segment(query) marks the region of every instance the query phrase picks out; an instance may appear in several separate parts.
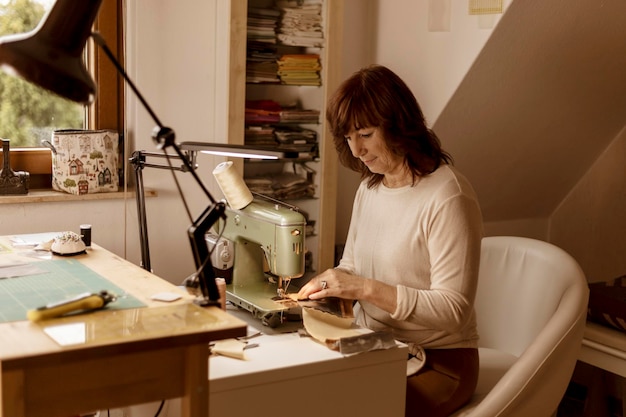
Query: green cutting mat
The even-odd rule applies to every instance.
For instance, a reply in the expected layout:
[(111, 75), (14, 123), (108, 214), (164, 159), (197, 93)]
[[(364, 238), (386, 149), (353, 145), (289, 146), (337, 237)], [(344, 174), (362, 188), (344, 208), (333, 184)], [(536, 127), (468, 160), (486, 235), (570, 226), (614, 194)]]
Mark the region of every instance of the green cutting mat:
[(108, 305), (106, 309), (123, 309), (143, 307), (146, 305), (92, 270), (77, 261), (69, 259), (40, 261), (33, 264), (45, 272), (40, 274), (0, 279), (0, 322), (27, 320), (26, 311), (52, 303), (69, 299), (86, 292), (95, 293), (105, 290), (117, 295), (118, 299)]

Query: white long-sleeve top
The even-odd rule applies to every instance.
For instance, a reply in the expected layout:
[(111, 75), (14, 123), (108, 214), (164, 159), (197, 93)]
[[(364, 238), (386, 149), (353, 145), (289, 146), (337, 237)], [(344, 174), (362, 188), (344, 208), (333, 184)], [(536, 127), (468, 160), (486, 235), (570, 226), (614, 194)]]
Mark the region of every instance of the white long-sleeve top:
[(416, 185), (397, 188), (387, 188), (382, 183), (371, 189), (362, 181), (355, 196), (351, 222), (342, 259), (338, 267), (351, 273), (395, 285), (397, 289), (397, 309), (392, 315), (365, 301), (360, 301), (355, 309), (357, 324), (374, 330), (391, 329), (398, 340), (415, 343), (427, 348), (476, 347), (478, 336), (473, 304), (476, 292), (483, 228), (481, 211), (474, 191), (469, 182), (450, 165), (442, 165), (434, 173), (420, 178)]

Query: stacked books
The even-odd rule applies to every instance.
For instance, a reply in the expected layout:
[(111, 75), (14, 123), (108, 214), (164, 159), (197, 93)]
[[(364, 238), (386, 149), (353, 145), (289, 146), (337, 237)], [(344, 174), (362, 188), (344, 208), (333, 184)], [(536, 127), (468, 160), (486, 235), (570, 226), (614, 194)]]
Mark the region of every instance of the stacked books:
[(282, 44), (289, 45), (309, 47), (323, 47), (324, 43), (321, 11), (322, 13), (322, 0), (277, 0), (275, 4), (280, 11), (280, 17), (277, 28), (277, 38)]
[(317, 86), (321, 85), (321, 80), (319, 72), (321, 69), (320, 58), (318, 54), (287, 54), (280, 57), (278, 61), (278, 75), (282, 84), (293, 85), (308, 85)]

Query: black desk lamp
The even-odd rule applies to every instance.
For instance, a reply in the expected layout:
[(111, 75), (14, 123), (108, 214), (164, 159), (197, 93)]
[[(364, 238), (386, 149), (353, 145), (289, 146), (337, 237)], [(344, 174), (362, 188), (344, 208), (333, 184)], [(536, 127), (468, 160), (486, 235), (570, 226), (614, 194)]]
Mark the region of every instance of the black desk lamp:
[[(24, 34), (11, 35), (0, 38), (0, 66), (9, 72), (61, 96), (76, 102), (87, 105), (93, 101), (96, 95), (96, 86), (83, 62), (83, 54), (88, 38), (92, 37), (96, 44), (100, 46), (141, 102), (156, 124), (152, 137), (158, 149), (172, 148), (184, 164), (184, 171), (189, 171), (211, 203), (191, 225), (188, 230), (188, 235), (191, 245), (196, 266), (202, 298), (196, 301), (201, 305), (219, 305), (219, 294), (215, 281), (215, 275), (211, 264), (205, 235), (219, 218), (225, 218), (225, 203), (216, 201), (202, 182), (195, 171), (189, 152), (206, 151), (216, 148), (226, 148), (248, 155), (253, 152), (243, 146), (204, 143), (196, 142), (186, 142), (186, 153), (176, 144), (174, 130), (163, 125), (110, 50), (102, 37), (91, 29), (103, 0), (57, 0), (54, 5), (35, 30)], [(294, 157), (286, 153), (278, 153), (271, 149), (260, 149), (279, 157)]]

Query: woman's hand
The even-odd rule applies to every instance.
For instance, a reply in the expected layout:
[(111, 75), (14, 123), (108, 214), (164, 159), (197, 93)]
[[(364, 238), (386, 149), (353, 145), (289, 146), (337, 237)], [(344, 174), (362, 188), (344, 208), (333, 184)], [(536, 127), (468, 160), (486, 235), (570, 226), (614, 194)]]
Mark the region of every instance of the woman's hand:
[(363, 297), (363, 289), (366, 281), (364, 278), (350, 274), (339, 269), (329, 269), (315, 277), (302, 287), (298, 293), (298, 299), (319, 299), (327, 297), (336, 297), (346, 299), (357, 300)]
[(306, 284), (302, 287), (298, 293), (298, 300), (309, 299), (314, 300), (329, 297), (336, 297), (344, 299), (367, 301), (392, 314), (396, 308), (396, 297), (397, 292), (396, 287), (382, 282), (350, 274), (340, 269), (328, 269), (319, 275), (313, 278)]

